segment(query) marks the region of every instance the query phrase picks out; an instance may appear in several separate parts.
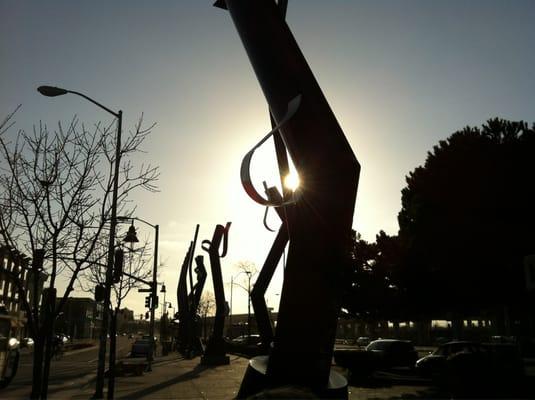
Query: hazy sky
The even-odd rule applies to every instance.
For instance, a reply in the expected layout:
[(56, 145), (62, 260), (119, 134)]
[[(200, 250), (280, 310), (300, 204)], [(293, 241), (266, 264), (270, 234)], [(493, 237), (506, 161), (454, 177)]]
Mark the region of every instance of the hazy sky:
[[(134, 196), (139, 217), (161, 226), (160, 257), (167, 266), (159, 277), (168, 287), (167, 300), (175, 303), (178, 271), (197, 222), (201, 224), (200, 240), (211, 238), (215, 224), (232, 221), (228, 256), (222, 260), (225, 283), (237, 272), (233, 265), (240, 260), (251, 260), (260, 267), (275, 236), (262, 227), (263, 209), (245, 196), (239, 181), (239, 168), (242, 157), (270, 128), (266, 103), (228, 13), (212, 6), (212, 1), (46, 1), (0, 0), (0, 118), (22, 103), (23, 107), (17, 116), (17, 128), (29, 129), (41, 120), (49, 125), (70, 120), (75, 113), (87, 124), (112, 120), (107, 114), (75, 95), (47, 99), (36, 92), (38, 85), (49, 84), (83, 92), (113, 109), (123, 109), (125, 128), (131, 128), (143, 111), (146, 122), (158, 122), (144, 149), (148, 152), (137, 161), (148, 161), (161, 166), (160, 194), (140, 193)], [(370, 241), (381, 228), (392, 235), (398, 231), (397, 216), (406, 175), (425, 160), (426, 154), (438, 140), (467, 125), (479, 125), (494, 116), (535, 121), (535, 2), (530, 0), (394, 1), (289, 0), (287, 21), (297, 40), (362, 166), (353, 226)], [(246, 311), (245, 291), (234, 288), (234, 313)], [(125, 304), (139, 313), (143, 311), (143, 295), (134, 293)], [(280, 272), (275, 285), (268, 292), (268, 306), (276, 305), (280, 288)], [(261, 183), (270, 153), (266, 148), (257, 166)]]

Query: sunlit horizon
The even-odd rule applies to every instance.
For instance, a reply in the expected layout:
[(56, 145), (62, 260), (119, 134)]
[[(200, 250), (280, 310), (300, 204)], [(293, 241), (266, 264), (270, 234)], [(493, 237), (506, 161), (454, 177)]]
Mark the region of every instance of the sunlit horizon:
[[(125, 132), (132, 128), (142, 113), (147, 124), (157, 122), (142, 154), (131, 162), (156, 164), (161, 167), (160, 193), (138, 192), (128, 200), (137, 206), (135, 215), (160, 226), (160, 282), (166, 281), (168, 300), (176, 303), (178, 272), (197, 223), (201, 225), (199, 240), (211, 239), (215, 225), (231, 221), (228, 255), (222, 261), (224, 282), (229, 282), (239, 260), (251, 260), (260, 269), (276, 235), (263, 227), (264, 208), (247, 198), (240, 183), (240, 162), (245, 154), (271, 129), (267, 103), (228, 14), (206, 2), (165, 2), (156, 6), (135, 0), (125, 9), (123, 4), (98, 1), (87, 3), (58, 0), (51, 2), (1, 2), (0, 47), (4, 56), (0, 102), (3, 117), (22, 103), (14, 128), (29, 131), (41, 121), (51, 126), (76, 116), (89, 128), (99, 121), (108, 124), (114, 119), (79, 97), (44, 98), (35, 89), (46, 84), (83, 92), (114, 110), (123, 110)], [(535, 81), (531, 65), (535, 64), (533, 45), (535, 8), (531, 2), (475, 1), (466, 2), (316, 1), (289, 1), (287, 22), (362, 167), (352, 227), (370, 242), (381, 229), (390, 235), (398, 232), (397, 218), (406, 175), (424, 162), (428, 150), (453, 132), (467, 125), (479, 126), (491, 117), (535, 121)], [(254, 182), (261, 194), (263, 181), (281, 188), (272, 143), (267, 141), (252, 164)], [(144, 295), (134, 290), (123, 303), (138, 315), (144, 312)], [(235, 298), (234, 312), (246, 312), (246, 296), (242, 293)], [(268, 215), (270, 227), (277, 229), (280, 223), (275, 212)], [(279, 293), (280, 275), (268, 293)], [(139, 226), (140, 232), (151, 239), (153, 231)], [(209, 273), (206, 290), (211, 290), (211, 277)], [(89, 293), (75, 292), (87, 298)], [(207, 254), (198, 247), (197, 254)]]

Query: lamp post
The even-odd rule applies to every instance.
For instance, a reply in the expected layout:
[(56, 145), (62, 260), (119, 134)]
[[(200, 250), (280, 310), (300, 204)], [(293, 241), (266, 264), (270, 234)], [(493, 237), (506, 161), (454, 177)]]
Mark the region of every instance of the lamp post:
[[(168, 304), (168, 309), (172, 309), (172, 317), (174, 320), (175, 309), (171, 302), (166, 303)], [(166, 312), (167, 314), (167, 311)]]
[[(114, 245), (115, 241), (118, 188), (119, 172), (121, 152), (122, 111), (115, 112), (82, 93), (61, 88), (49, 86), (41, 86), (37, 89), (43, 96), (54, 97), (70, 93), (80, 96), (116, 117), (118, 121), (115, 152), (115, 159), (113, 180), (112, 203), (111, 207), (110, 230), (108, 245), (107, 263), (105, 285), (102, 327), (99, 343), (98, 362), (95, 394), (95, 398), (103, 398), (106, 342), (109, 326), (109, 315), (114, 255)], [(108, 398), (113, 398), (113, 393), (108, 393)], [(114, 367), (110, 365), (110, 369)]]
[(164, 329), (164, 325), (167, 321), (164, 322), (164, 311), (167, 315), (166, 304), (166, 290), (165, 283), (162, 283), (162, 287), (161, 288), (160, 293), (163, 293), (164, 298), (163, 302), (163, 306), (161, 311), (160, 324), (160, 342), (163, 349), (163, 343), (162, 341), (163, 337), (162, 332), (165, 328)]
[(163, 306), (161, 312), (161, 317), (162, 319), (165, 311), (166, 313), (166, 288), (165, 283), (162, 283), (162, 287), (161, 288), (160, 293), (163, 293), (164, 298), (163, 302)]
[(154, 350), (155, 309), (158, 305), (157, 294), (157, 266), (158, 252), (159, 230), (159, 225), (154, 225), (140, 218), (136, 217), (117, 217), (118, 220), (135, 220), (143, 223), (155, 229), (155, 241), (153, 265), (153, 278), (151, 284), (151, 298), (150, 317), (149, 328), (150, 344), (149, 350), (147, 370), (152, 372), (152, 365)]

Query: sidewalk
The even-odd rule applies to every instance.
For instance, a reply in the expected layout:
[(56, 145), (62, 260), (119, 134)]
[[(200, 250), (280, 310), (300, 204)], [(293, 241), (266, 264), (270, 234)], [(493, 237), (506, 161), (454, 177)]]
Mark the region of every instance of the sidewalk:
[[(212, 367), (201, 366), (199, 357), (189, 360), (183, 359), (175, 353), (168, 356), (157, 358), (153, 365), (153, 371), (145, 373), (141, 376), (134, 376), (116, 377), (115, 392), (115, 399), (166, 399), (197, 400), (212, 399), (216, 400), (231, 399), (235, 397), (239, 388), (249, 360), (230, 354), (231, 364), (222, 366)], [(94, 376), (79, 386), (67, 388), (50, 393), (49, 399), (60, 399), (87, 400), (94, 394)]]

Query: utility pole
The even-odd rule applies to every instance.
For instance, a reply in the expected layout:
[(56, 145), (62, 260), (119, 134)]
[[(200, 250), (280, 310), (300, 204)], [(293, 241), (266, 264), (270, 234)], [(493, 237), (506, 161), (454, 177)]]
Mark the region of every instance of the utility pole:
[(250, 338), (251, 334), (251, 273), (250, 271), (246, 271), (246, 273), (248, 277), (248, 291), (247, 289), (248, 297), (248, 335)]

